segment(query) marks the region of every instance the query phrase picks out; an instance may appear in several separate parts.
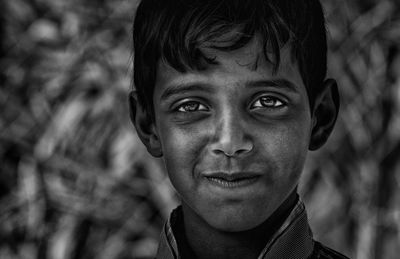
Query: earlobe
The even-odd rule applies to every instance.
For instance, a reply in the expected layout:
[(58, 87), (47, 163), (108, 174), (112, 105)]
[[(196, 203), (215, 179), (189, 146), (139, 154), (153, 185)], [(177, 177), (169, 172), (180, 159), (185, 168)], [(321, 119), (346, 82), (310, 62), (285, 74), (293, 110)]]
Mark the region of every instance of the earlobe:
[(155, 157), (162, 157), (162, 152), (161, 143), (157, 134), (153, 118), (151, 117), (138, 100), (136, 92), (132, 91), (129, 95), (129, 100), (130, 118), (136, 129), (139, 137), (143, 143), (146, 147), (149, 153)]
[(323, 90), (316, 96), (312, 114), (313, 125), (311, 139), (310, 138), (309, 150), (316, 150), (325, 144), (334, 127), (338, 115), (340, 104), (339, 95), (338, 91), (338, 87), (336, 81), (332, 79), (328, 79), (324, 81)]

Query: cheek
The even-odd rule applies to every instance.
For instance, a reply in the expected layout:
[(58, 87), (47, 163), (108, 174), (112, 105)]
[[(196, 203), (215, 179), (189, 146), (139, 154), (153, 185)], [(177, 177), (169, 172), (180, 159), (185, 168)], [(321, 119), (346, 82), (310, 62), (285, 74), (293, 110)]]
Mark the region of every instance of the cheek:
[(279, 184), (279, 181), (282, 185), (297, 181), (301, 174), (308, 151), (309, 131), (307, 127), (302, 126), (297, 123), (291, 123), (286, 125), (277, 127), (271, 130), (267, 136), (263, 136), (263, 153), (267, 155), (273, 161), (277, 168), (277, 172), (273, 176), (275, 182)]
[(193, 171), (194, 166), (201, 157), (201, 153), (207, 142), (200, 132), (193, 129), (189, 130), (185, 128), (168, 125), (160, 125), (160, 137), (163, 153), (163, 158), (171, 181), (175, 188), (179, 190), (179, 186), (184, 186), (189, 189), (194, 178)]
[(308, 131), (301, 131), (296, 128), (291, 128), (287, 130), (290, 132), (287, 137), (285, 149), (281, 158), (285, 166), (285, 171), (290, 173), (293, 175), (287, 179), (295, 178), (296, 182), (301, 175), (306, 158), (308, 150), (309, 136)]

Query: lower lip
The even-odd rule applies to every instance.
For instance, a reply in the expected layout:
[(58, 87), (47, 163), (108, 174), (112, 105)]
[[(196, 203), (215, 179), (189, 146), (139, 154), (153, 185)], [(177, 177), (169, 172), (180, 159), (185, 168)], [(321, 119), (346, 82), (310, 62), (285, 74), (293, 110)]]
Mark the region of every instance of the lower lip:
[(228, 189), (235, 188), (243, 187), (251, 185), (258, 181), (259, 177), (260, 176), (255, 176), (253, 177), (245, 178), (229, 181), (221, 178), (207, 177), (206, 178), (208, 181), (214, 185), (224, 188)]

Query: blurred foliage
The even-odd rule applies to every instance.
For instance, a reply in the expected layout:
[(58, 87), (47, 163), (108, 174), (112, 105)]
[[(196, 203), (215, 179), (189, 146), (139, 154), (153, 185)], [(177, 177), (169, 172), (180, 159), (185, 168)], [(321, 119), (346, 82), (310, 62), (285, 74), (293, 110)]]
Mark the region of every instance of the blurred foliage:
[[(109, 259), (136, 258), (155, 255), (160, 230), (171, 209), (177, 205), (177, 198), (166, 176), (161, 162), (150, 157), (138, 138), (129, 120), (127, 94), (131, 86), (132, 61), (131, 38), (131, 26), (137, 1), (117, 0), (69, 0), (12, 0), (0, 2), (2, 13), (1, 21), (0, 100), (0, 258), (46, 258), (57, 259), (100, 258)], [(309, 211), (309, 216), (316, 238), (354, 258), (398, 258), (400, 247), (400, 5), (397, 0), (371, 0), (365, 1), (323, 0), (329, 29), (329, 74), (338, 80), (342, 99), (341, 113), (335, 130), (328, 144), (320, 151), (311, 153), (300, 185), (300, 189)]]

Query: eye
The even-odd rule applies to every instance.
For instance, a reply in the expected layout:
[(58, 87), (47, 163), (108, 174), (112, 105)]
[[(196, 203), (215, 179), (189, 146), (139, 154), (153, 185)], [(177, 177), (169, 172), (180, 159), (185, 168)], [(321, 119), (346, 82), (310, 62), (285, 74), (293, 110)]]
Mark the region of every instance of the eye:
[(202, 104), (198, 102), (194, 101), (189, 101), (179, 105), (176, 109), (176, 111), (181, 112), (189, 112), (204, 111), (208, 111), (208, 108)]
[(252, 104), (251, 108), (280, 108), (284, 106), (286, 104), (278, 98), (277, 98), (273, 96), (263, 96), (258, 99)]

